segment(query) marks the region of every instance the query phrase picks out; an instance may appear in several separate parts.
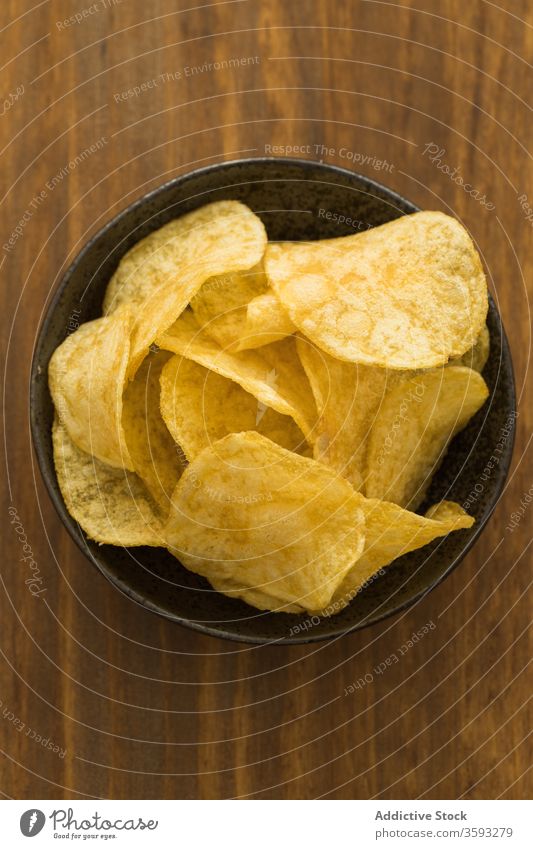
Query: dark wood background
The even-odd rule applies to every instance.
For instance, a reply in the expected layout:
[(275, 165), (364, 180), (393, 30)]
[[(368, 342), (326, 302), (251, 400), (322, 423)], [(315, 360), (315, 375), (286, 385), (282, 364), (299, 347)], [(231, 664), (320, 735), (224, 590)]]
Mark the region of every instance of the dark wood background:
[[(0, 699), (1, 791), (5, 797), (254, 798), (522, 798), (530, 795), (530, 653), (531, 506), (514, 531), (506, 529), (531, 486), (532, 381), (527, 385), (530, 352), (531, 230), (523, 195), (533, 204), (530, 144), (533, 41), (533, 7), (528, 1), (424, 0), (328, 2), (324, 0), (239, 0), (213, 3), (122, 1), (37, 2), (5, 0), (2, 4), (2, 99), (24, 86), (18, 99), (1, 107), (2, 246), (27, 210), (32, 211), (11, 251), (0, 249), (3, 318), (6, 488), (2, 526)], [(88, 236), (125, 205), (150, 188), (197, 165), (264, 153), (267, 146), (311, 146), (308, 156), (351, 167), (384, 182), (424, 207), (447, 210), (464, 220), (481, 247), (512, 346), (520, 405), (513, 472), (492, 521), (462, 566), (432, 594), (402, 616), (334, 642), (301, 647), (257, 648), (207, 638), (162, 620), (121, 597), (84, 559), (63, 529), (47, 497), (32, 453), (28, 424), (28, 372), (35, 336), (44, 308), (60, 274)], [(432, 621), (437, 626), (387, 672), (350, 696), (344, 689), (391, 655), (415, 630)], [(15, 507), (47, 592), (34, 599), (24, 582), (29, 573), (8, 507)], [(467, 194), (424, 152), (428, 143), (442, 147), (441, 162), (457, 169), (487, 203)], [(50, 191), (45, 184), (75, 156), (102, 137), (104, 145)], [(258, 57), (247, 66), (189, 74), (184, 69), (233, 57)], [(113, 96), (156, 77), (159, 84), (123, 101)], [(60, 23), (82, 9), (93, 9), (78, 23)], [(35, 734), (67, 751), (54, 753), (35, 740)], [(390, 167), (373, 168), (371, 157), (388, 162)], [(315, 157), (314, 144), (331, 149)], [(352, 163), (342, 148), (358, 154)]]

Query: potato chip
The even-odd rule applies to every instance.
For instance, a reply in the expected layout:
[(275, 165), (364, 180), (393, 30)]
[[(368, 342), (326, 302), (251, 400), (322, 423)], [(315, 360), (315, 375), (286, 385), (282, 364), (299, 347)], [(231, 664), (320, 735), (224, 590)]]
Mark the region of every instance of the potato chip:
[(122, 303), (139, 306), (152, 298), (171, 277), (180, 290), (183, 269), (188, 272), (193, 264), (198, 263), (205, 271), (213, 265), (222, 265), (222, 269), (213, 274), (230, 275), (234, 271), (249, 269), (260, 261), (266, 245), (266, 232), (260, 219), (245, 205), (237, 201), (219, 201), (207, 205), (172, 220), (135, 244), (122, 258), (107, 288), (103, 305), (104, 314), (113, 313)]
[(175, 321), (208, 278), (248, 269), (256, 265), (262, 257), (266, 244), (266, 232), (260, 219), (245, 205), (236, 201), (220, 201), (202, 207), (168, 223), (139, 242), (124, 256), (110, 282), (104, 301), (104, 313), (110, 314), (123, 302), (132, 307), (135, 320), (133, 328), (128, 376), (133, 376), (155, 339)]
[[(454, 531), (471, 527), (475, 522), (457, 503), (446, 501), (440, 502), (428, 509), (425, 517), (406, 511), (394, 504), (361, 497), (360, 503), (365, 516), (365, 545), (363, 553), (349, 571), (326, 607), (308, 612), (323, 616), (330, 616), (339, 612), (351, 602), (357, 593), (371, 582), (383, 568), (391, 564), (396, 558), (429, 544), (435, 539)], [(273, 596), (244, 586), (239, 586), (233, 581), (211, 580), (212, 586), (217, 590), (229, 596), (239, 598), (258, 610), (272, 610), (289, 613), (302, 613), (306, 610), (297, 604), (285, 605)]]
[(122, 309), (112, 315), (83, 324), (56, 349), (50, 361), (48, 373), (50, 390), (56, 410), (71, 438), (78, 447), (113, 467), (133, 469), (133, 464), (126, 443), (122, 423), (122, 398), (130, 349), (129, 342), (131, 319), (128, 310)]
[(231, 353), (222, 349), (199, 328), (191, 312), (187, 311), (180, 318), (158, 341), (161, 348), (181, 355), (236, 382), (266, 406), (293, 418), (309, 442), (313, 439), (317, 413), (308, 382), (296, 352), (295, 340), (291, 337), (256, 350)]
[(296, 329), (288, 314), (275, 294), (271, 290), (258, 295), (248, 303), (245, 320), (237, 350), (241, 351), (262, 346), (282, 339), (294, 333)]
[(162, 417), (160, 409), (160, 378), (163, 367), (171, 355), (162, 351), (157, 353), (152, 353), (145, 359), (135, 377), (126, 388), (123, 400), (123, 424), (126, 442), (132, 461), (134, 470), (143, 481), (152, 497), (163, 511), (168, 513), (172, 493), (186, 463), (183, 452), (173, 439)]
[(339, 359), (370, 365), (402, 369), (434, 367), (445, 363), (450, 357), (461, 356), (475, 341), (483, 326), (488, 308), (487, 286), (479, 257), (467, 232), (457, 221), (439, 212), (419, 212), (354, 235), (314, 242), (269, 244), (265, 256), (265, 268), (270, 284), (297, 328), (319, 347)]
[(203, 330), (223, 348), (232, 351), (248, 350), (278, 341), (293, 333), (295, 328), (287, 313), (274, 293), (269, 289), (262, 262), (250, 270), (212, 278), (206, 281), (190, 303), (196, 320)]
[(337, 471), (349, 480), (358, 491), (363, 487), (366, 468), (366, 446), (374, 420), (386, 394), (399, 378), (409, 373), (341, 361), (318, 349), (308, 340), (303, 337), (297, 339), (297, 349), (311, 386), (319, 414), (318, 435), (314, 445), (314, 457)]
[(201, 452), (185, 471), (173, 495), (171, 512), (164, 531), (169, 549), (188, 568), (214, 581), (231, 581), (289, 603), (312, 609), (324, 607), (352, 565), (362, 553), (364, 542), (364, 522), (359, 498), (349, 483), (321, 464), (287, 451), (256, 432), (229, 435)]
[(196, 320), (203, 330), (223, 348), (232, 349), (237, 345), (243, 333), (246, 322), (247, 307), (249, 302), (268, 288), (262, 262), (249, 270), (210, 278), (203, 285), (190, 303)]
[(123, 546), (163, 546), (162, 526), (155, 508), (143, 484), (136, 475), (123, 469), (112, 468), (78, 448), (70, 438), (65, 426), (56, 419), (53, 428), (53, 443), (55, 468), (60, 489), (69, 514), (77, 521), (89, 538), (101, 543)]
[(471, 527), (475, 522), (457, 503), (444, 501), (430, 508), (425, 517), (403, 509), (396, 504), (376, 499), (366, 499), (360, 495), (360, 502), (365, 518), (365, 545), (363, 554), (354, 564), (334, 593), (329, 608), (321, 611), (323, 615), (332, 615), (345, 607), (376, 573), (399, 557), (426, 545), (438, 537), (445, 536), (450, 532)]
[(256, 430), (288, 450), (301, 451), (307, 446), (303, 434), (291, 416), (281, 414), (260, 402), (237, 383), (186, 358), (175, 355), (164, 367), (161, 376), (161, 413), (168, 429), (174, 438), (182, 447), (188, 460), (192, 461), (204, 448), (232, 432)]
[(240, 599), (258, 610), (289, 613), (300, 613), (305, 612), (305, 608), (295, 604), (283, 602), (275, 597), (256, 589), (247, 587), (240, 586), (236, 583), (227, 579), (211, 579), (210, 583), (215, 590), (230, 597)]
[(369, 498), (380, 498), (415, 510), (423, 499), (433, 473), (442, 459), (452, 437), (463, 428), (488, 397), (488, 388), (479, 373), (468, 368), (451, 366), (444, 369), (434, 370), (401, 380), (387, 394), (376, 416), (368, 442), (367, 469), (365, 492)]
[(482, 329), (474, 345), (465, 352), (461, 357), (453, 358), (449, 361), (448, 365), (463, 366), (471, 368), (480, 373), (482, 372), (487, 362), (490, 351), (490, 333), (486, 324)]

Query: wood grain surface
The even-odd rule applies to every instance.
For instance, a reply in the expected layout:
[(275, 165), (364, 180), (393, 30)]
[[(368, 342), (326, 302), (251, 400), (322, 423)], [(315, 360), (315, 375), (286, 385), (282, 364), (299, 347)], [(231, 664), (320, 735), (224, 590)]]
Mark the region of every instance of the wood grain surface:
[[(530, 614), (532, 487), (530, 442), (533, 414), (530, 357), (531, 248), (533, 192), (530, 146), (533, 42), (533, 6), (526, 0), (425, 0), (329, 2), (325, 0), (239, 0), (205, 3), (132, 0), (60, 1), (6, 0), (2, 3), (1, 250), (4, 446), (4, 502), (2, 517), (0, 698), (1, 790), (6, 798), (525, 798), (531, 793)], [(33, 345), (43, 311), (63, 270), (89, 236), (121, 208), (153, 187), (196, 166), (266, 152), (289, 153), (292, 147), (306, 157), (351, 167), (384, 183), (426, 208), (443, 209), (461, 218), (478, 242), (512, 345), (520, 405), (513, 470), (492, 521), (459, 570), (412, 609), (379, 625), (332, 642), (296, 647), (254, 647), (207, 638), (158, 618), (120, 595), (82, 556), (61, 525), (46, 495), (31, 447), (28, 420), (28, 377)], [(428, 622), (436, 626), (380, 676), (373, 671)], [(27, 586), (30, 555), (38, 565), (45, 592), (34, 598)], [(67, 164), (100, 139), (99, 147), (70, 171)], [(366, 674), (370, 681), (351, 694), (344, 690)]]

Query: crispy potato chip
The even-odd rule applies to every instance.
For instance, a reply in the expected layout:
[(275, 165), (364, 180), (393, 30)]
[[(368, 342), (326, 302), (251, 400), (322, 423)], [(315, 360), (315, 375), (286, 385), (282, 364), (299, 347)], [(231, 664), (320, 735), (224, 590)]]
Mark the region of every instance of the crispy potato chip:
[(231, 581), (289, 603), (312, 609), (321, 608), (328, 603), (334, 591), (364, 549), (364, 522), (359, 498), (349, 483), (321, 464), (289, 452), (257, 433), (247, 432), (228, 436), (201, 452), (185, 471), (173, 495), (171, 512), (164, 531), (168, 547), (186, 567), (214, 581)]
[(474, 345), (460, 357), (452, 358), (447, 365), (463, 366), (471, 368), (480, 373), (482, 372), (487, 362), (490, 351), (490, 333), (486, 324), (482, 329)]
[(104, 313), (111, 314), (122, 302), (132, 306), (135, 319), (132, 335), (128, 378), (133, 376), (155, 339), (177, 319), (208, 278), (248, 269), (256, 265), (263, 255), (266, 244), (266, 232), (260, 219), (245, 205), (236, 201), (220, 201), (202, 207), (168, 223), (139, 242), (124, 256), (109, 284), (104, 301)]
[(56, 410), (71, 438), (78, 447), (113, 467), (133, 469), (133, 464), (126, 443), (122, 423), (122, 399), (129, 353), (129, 338), (131, 319), (128, 310), (122, 309), (111, 316), (102, 318), (83, 324), (56, 349), (50, 361), (48, 373), (50, 390)]
[(248, 303), (244, 325), (236, 350), (241, 351), (263, 346), (282, 339), (294, 333), (296, 329), (287, 312), (275, 294), (270, 290), (262, 294), (258, 295)]
[(433, 473), (442, 459), (452, 437), (462, 429), (483, 404), (488, 396), (487, 386), (479, 373), (467, 367), (451, 367), (429, 371), (400, 381), (387, 393), (374, 422), (368, 444), (365, 492), (369, 498), (380, 498), (411, 509), (416, 509), (423, 499)]
[(247, 271), (211, 278), (205, 282), (191, 302), (191, 306), (196, 320), (203, 330), (223, 348), (229, 351), (238, 351), (251, 349), (278, 341), (293, 333), (295, 328), (287, 313), (274, 293), (269, 289), (262, 262), (253, 268)]
[(174, 438), (182, 447), (188, 460), (192, 461), (203, 449), (232, 432), (256, 430), (288, 450), (300, 451), (307, 447), (303, 434), (291, 416), (281, 414), (260, 402), (237, 383), (186, 358), (175, 355), (164, 367), (161, 376), (161, 413), (168, 429)]
[(367, 499), (360, 495), (360, 502), (365, 518), (365, 547), (362, 556), (356, 561), (334, 593), (329, 607), (321, 611), (323, 615), (332, 615), (345, 607), (379, 570), (393, 562), (397, 558), (409, 552), (425, 546), (436, 538), (457, 530), (471, 527), (475, 522), (457, 503), (444, 501), (430, 508), (425, 517), (403, 509), (396, 504), (376, 499)]
[(152, 298), (171, 277), (177, 286), (177, 295), (180, 291), (183, 271), (189, 271), (192, 265), (198, 263), (204, 270), (222, 264), (223, 268), (213, 274), (230, 275), (234, 271), (249, 269), (260, 261), (266, 245), (266, 232), (259, 218), (245, 205), (237, 201), (219, 201), (207, 205), (172, 220), (135, 244), (122, 258), (107, 288), (103, 305), (104, 314), (113, 313), (122, 303), (139, 306)]
[(55, 468), (60, 489), (69, 513), (78, 522), (89, 538), (101, 543), (123, 546), (163, 546), (162, 525), (147, 491), (137, 475), (122, 469), (112, 468), (78, 448), (70, 438), (65, 426), (56, 419), (53, 428), (53, 443)]
[(294, 323), (311, 341), (331, 355), (343, 360), (398, 369), (425, 368), (445, 364), (450, 357), (460, 356), (474, 343), (484, 324), (488, 306), (487, 286), (479, 257), (467, 232), (457, 221), (439, 212), (418, 212), (367, 231), (339, 238), (306, 243), (269, 244), (265, 256), (265, 268), (269, 282)]
[(303, 337), (297, 339), (297, 349), (311, 386), (319, 414), (318, 435), (314, 445), (314, 457), (337, 471), (351, 482), (355, 489), (362, 490), (366, 467), (366, 446), (374, 420), (385, 396), (401, 377), (410, 373), (351, 363), (341, 361), (320, 350), (308, 340)]
[(171, 355), (166, 352), (150, 353), (142, 364), (133, 381), (127, 386), (123, 400), (123, 424), (126, 441), (135, 472), (143, 481), (152, 497), (163, 511), (168, 513), (172, 493), (186, 464), (183, 452), (173, 439), (161, 415), (160, 406), (160, 378), (163, 367)]
[(313, 440), (317, 416), (316, 409), (307, 379), (296, 352), (295, 342), (292, 337), (256, 350), (232, 353), (224, 350), (200, 330), (191, 312), (186, 311), (158, 341), (161, 348), (181, 355), (236, 382), (266, 406), (292, 417), (303, 432), (308, 442)]
[(438, 521), (457, 523), (457, 528), (453, 529), (467, 528), (471, 527), (475, 522), (474, 518), (465, 513), (464, 509), (460, 505), (455, 502), (444, 500), (430, 506), (425, 513), (426, 518)]
[(227, 579), (211, 579), (210, 583), (215, 590), (221, 593), (234, 598), (238, 598), (255, 608), (263, 611), (266, 610), (275, 612), (296, 613), (304, 613), (306, 609), (296, 604), (286, 603), (268, 594), (256, 589), (247, 587), (243, 587), (232, 581)]
[[(370, 583), (377, 573), (401, 556), (428, 544), (437, 538), (457, 530), (471, 527), (475, 522), (457, 503), (447, 501), (439, 502), (428, 509), (425, 517), (406, 511), (394, 504), (361, 497), (360, 503), (365, 516), (365, 546), (362, 556), (356, 561), (339, 586), (327, 606), (310, 612), (322, 616), (330, 616), (336, 614), (350, 603), (358, 592)], [(297, 604), (284, 605), (272, 595), (238, 585), (233, 581), (211, 580), (212, 587), (229, 596), (239, 598), (259, 610), (272, 610), (289, 613), (302, 613), (306, 610)]]
[(203, 330), (223, 348), (232, 349), (238, 344), (245, 326), (248, 303), (257, 296), (267, 291), (267, 283), (262, 261), (249, 270), (210, 278), (205, 282), (190, 304), (196, 320)]

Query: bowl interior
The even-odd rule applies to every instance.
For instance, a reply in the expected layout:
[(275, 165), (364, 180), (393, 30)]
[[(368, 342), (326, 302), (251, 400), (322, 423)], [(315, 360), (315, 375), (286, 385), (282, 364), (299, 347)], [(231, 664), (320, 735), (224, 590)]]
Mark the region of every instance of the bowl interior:
[[(358, 594), (347, 608), (331, 618), (324, 618), (259, 612), (239, 601), (215, 593), (204, 579), (189, 572), (163, 549), (103, 547), (86, 539), (76, 522), (67, 513), (55, 477), (51, 439), (53, 408), (47, 385), (47, 367), (52, 352), (77, 325), (99, 316), (105, 288), (122, 255), (137, 241), (171, 219), (211, 201), (223, 199), (241, 199), (261, 217), (272, 240), (293, 240), (327, 238), (353, 233), (415, 211), (416, 207), (390, 190), (352, 172), (322, 164), (293, 160), (257, 159), (213, 166), (177, 179), (157, 189), (119, 214), (87, 244), (65, 275), (51, 303), (38, 336), (32, 368), (31, 389), (31, 420), (34, 443), (43, 477), (59, 515), (77, 544), (108, 579), (137, 601), (156, 612), (188, 626), (223, 637), (254, 642), (300, 642), (331, 637), (372, 624), (412, 603), (446, 576), (474, 542), (497, 502), (510, 464), (514, 434), (515, 399), (512, 366), (507, 342), (495, 304), (490, 300), (488, 322), (491, 339), (490, 357), (483, 374), (491, 393), (486, 404), (454, 440), (428, 492), (427, 505), (443, 498), (459, 501), (477, 521), (473, 528), (456, 532), (398, 560)], [(493, 453), (498, 459), (487, 472), (487, 465)]]

